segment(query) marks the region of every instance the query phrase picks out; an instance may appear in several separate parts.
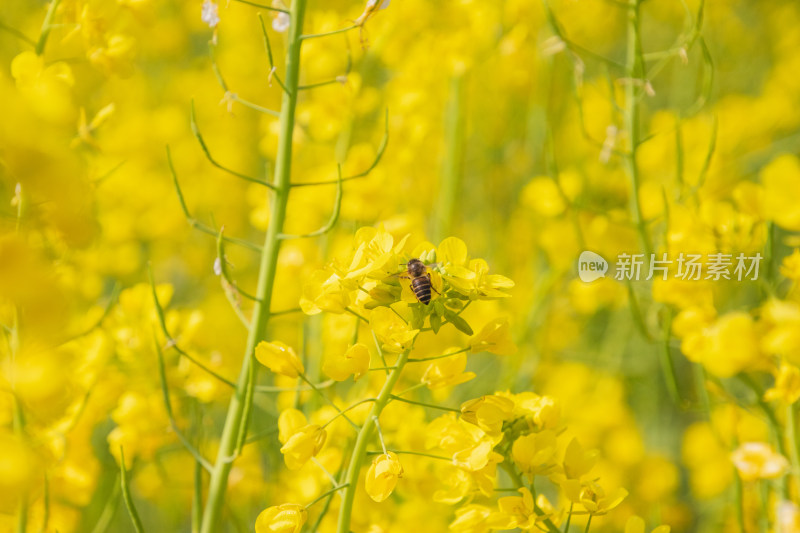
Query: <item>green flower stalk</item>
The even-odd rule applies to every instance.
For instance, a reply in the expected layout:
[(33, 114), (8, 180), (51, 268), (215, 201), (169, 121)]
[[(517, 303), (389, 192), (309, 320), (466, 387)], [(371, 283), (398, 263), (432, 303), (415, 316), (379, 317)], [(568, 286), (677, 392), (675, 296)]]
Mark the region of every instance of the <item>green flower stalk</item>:
[(287, 89), (283, 94), (280, 115), (280, 135), (272, 185), (272, 217), (266, 236), (261, 258), (256, 295), (244, 358), (233, 396), (230, 401), (217, 456), (211, 472), (208, 496), (202, 520), (201, 533), (210, 533), (217, 530), (229, 475), (234, 460), (240, 433), (246, 422), (247, 403), (253, 399), (246, 394), (250, 381), (254, 379), (253, 364), (255, 346), (263, 339), (270, 316), (270, 308), (278, 259), (291, 184), (291, 170), (293, 137), (299, 80), (301, 37), (306, 4), (306, 0), (295, 0), (291, 5), (286, 62), (285, 85)]
[(346, 533), (350, 532), (351, 513), (359, 476), (366, 453), (366, 449), (371, 437), (378, 418), (391, 397), (393, 389), (407, 361), (411, 348), (401, 354), (396, 362), (392, 371), (386, 381), (358, 434), (345, 481), (347, 485), (343, 497), (339, 515), (337, 533)]

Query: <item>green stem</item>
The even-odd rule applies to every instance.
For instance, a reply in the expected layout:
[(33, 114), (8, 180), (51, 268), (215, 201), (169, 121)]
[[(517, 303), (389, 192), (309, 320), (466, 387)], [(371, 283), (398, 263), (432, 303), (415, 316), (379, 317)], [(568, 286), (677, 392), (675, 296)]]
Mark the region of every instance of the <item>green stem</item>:
[[(394, 453), (400, 455), (412, 455), (426, 457), (445, 461), (452, 462), (452, 458), (444, 456), (422, 452), (411, 451), (407, 450), (388, 450)], [(385, 453), (382, 451), (368, 451), (366, 455), (382, 455)]]
[(363, 404), (376, 401), (376, 398), (367, 398), (359, 401), (353, 404), (342, 410), (322, 425), (320, 429), (323, 429), (340, 417), (344, 416), (346, 412), (351, 410)]
[(226, 490), (228, 477), (231, 470), (243, 417), (246, 410), (245, 393), (248, 384), (255, 346), (263, 339), (270, 316), (270, 307), (281, 241), (278, 237), (283, 230), (291, 184), (291, 171), (293, 136), (299, 74), (302, 28), (307, 0), (293, 0), (290, 15), (291, 20), (286, 57), (286, 85), (290, 90), (283, 95), (279, 125), (280, 133), (273, 183), (275, 192), (272, 204), (272, 215), (261, 258), (256, 296), (244, 359), (236, 385), (235, 393), (231, 398), (222, 434), (218, 454), (210, 477), (207, 501), (203, 516), (201, 533), (211, 533), (217, 530)]
[(44, 20), (42, 26), (39, 38), (35, 46), (35, 53), (40, 56), (43, 54), (47, 40), (51, 31), (53, 19), (60, 0), (52, 0), (49, 7)]
[(358, 25), (354, 25), (339, 29), (323, 33), (303, 35), (301, 37), (302, 40), (306, 40), (330, 36), (350, 31), (359, 27)]
[(675, 369), (673, 365), (672, 350), (671, 352), (670, 341), (672, 321), (672, 309), (666, 308), (667, 317), (664, 322), (663, 329), (663, 335), (661, 345), (661, 356), (660, 360), (667, 389), (674, 404), (678, 407), (683, 407), (684, 403), (682, 399)]
[(50, 514), (50, 497), (49, 480), (46, 474), (44, 477), (43, 494), (43, 508), (44, 506), (42, 523), (40, 529), (40, 533), (46, 533), (48, 529)]
[[(770, 406), (763, 398), (764, 392), (755, 380), (748, 374), (743, 373), (738, 376), (752, 391), (755, 395), (757, 404), (766, 416), (767, 420), (775, 439), (779, 453), (785, 457), (789, 456), (783, 436), (783, 432), (779, 421), (776, 415)], [(782, 477), (775, 482), (778, 484), (780, 492), (786, 500), (789, 498), (789, 489), (788, 484)]]
[[(15, 433), (20, 439), (25, 439), (25, 419), (21, 404), (19, 397), (14, 394), (13, 401), (12, 426)], [(29, 506), (28, 501), (29, 493), (24, 490), (19, 493), (19, 499), (16, 530), (19, 533), (25, 533), (27, 529)], [(18, 332), (18, 326), (15, 326), (14, 331)]]
[(794, 403), (787, 406), (786, 423), (790, 445), (789, 452), (792, 464), (792, 476), (794, 477), (797, 490), (800, 491), (800, 449), (798, 448), (797, 427)]
[(588, 533), (590, 528), (591, 523), (593, 516), (594, 515), (589, 515), (584, 533)]
[(464, 154), (464, 125), (463, 98), (465, 81), (464, 74), (459, 74), (450, 79), (450, 93), (445, 114), (445, 124), (446, 148), (442, 171), (442, 178), (439, 193), (439, 198), (435, 221), (436, 227), (433, 233), (439, 241), (451, 234), (458, 202), (463, 198), (463, 194), (459, 194)]
[(460, 409), (453, 408), (432, 404), (406, 399), (399, 396), (394, 395), (390, 395), (390, 398), (401, 402), (425, 407), (435, 409), (457, 413), (461, 413)]
[(341, 417), (342, 415), (352, 427), (357, 431), (359, 431), (359, 426), (352, 421), (338, 405), (325, 395), (321, 390), (317, 388), (315, 384), (310, 381), (304, 374), (299, 374), (299, 377), (304, 381), (327, 403), (331, 406), (338, 412)]
[(105, 533), (108, 529), (111, 522), (116, 512), (118, 505), (118, 501), (121, 488), (121, 485), (118, 479), (115, 479), (110, 493), (103, 506), (103, 508), (94, 527), (91, 531), (91, 533)]
[(400, 355), (396, 364), (396, 368), (390, 373), (373, 406), (358, 434), (345, 480), (348, 485), (345, 491), (340, 509), (337, 533), (349, 533), (352, 509), (360, 471), (366, 454), (366, 449), (374, 427), (374, 420), (379, 416), (389, 400), (393, 389), (404, 367), (410, 352), (410, 347)]
[(764, 480), (759, 480), (759, 500), (761, 511), (759, 519), (759, 529), (761, 533), (767, 533), (770, 529), (768, 504), (769, 498), (769, 488), (767, 482)]
[(305, 507), (308, 508), (330, 495), (331, 495), (340, 490), (344, 488), (347, 484), (346, 483), (343, 485), (334, 487), (322, 494), (306, 505)]
[(202, 518), (202, 484), (203, 468), (201, 463), (196, 460), (195, 462), (194, 477), (194, 485), (192, 505), (192, 517), (191, 529), (192, 533), (198, 533), (200, 529)]
[(563, 531), (566, 533), (569, 531), (570, 524), (574, 506), (574, 502), (571, 502), (565, 526)]
[(397, 397), (403, 396), (408, 393), (418, 389), (426, 386), (426, 384), (424, 383), (418, 383), (400, 392), (393, 396), (399, 396)]
[(711, 415), (711, 402), (706, 385), (706, 376), (704, 367), (698, 363), (692, 363), (696, 392), (699, 401), (707, 420), (710, 421)]
[(740, 529), (740, 533), (747, 533), (745, 518), (744, 503), (744, 496), (743, 483), (737, 469), (734, 467), (734, 488), (735, 492), (734, 494), (736, 506), (736, 511), (737, 521)]
[(639, 195), (639, 186), (640, 180), (637, 163), (637, 155), (639, 139), (639, 111), (638, 100), (639, 94), (637, 82), (642, 79), (643, 71), (639, 21), (639, 6), (640, 0), (630, 0), (628, 17), (627, 50), (625, 69), (628, 78), (625, 88), (625, 99), (624, 116), (625, 128), (629, 135), (629, 149), (624, 158), (631, 186), (630, 197), (630, 208), (638, 233), (641, 247), (645, 255), (646, 264), (648, 265), (652, 248), (643, 218)]
[(19, 496), (20, 500), (18, 506), (18, 515), (16, 529), (17, 533), (24, 533), (27, 531), (28, 509), (28, 496), (27, 492), (22, 492)]
[(423, 358), (411, 358), (407, 361), (410, 363), (422, 362), (436, 360), (449, 357), (470, 351), (471, 347), (466, 347), (466, 348), (456, 351), (436, 356), (427, 357)]
[(120, 445), (120, 481), (123, 498), (135, 531), (138, 533), (144, 533), (144, 529), (141, 520), (137, 511), (130, 491), (126, 468), (123, 448)]
[(3, 30), (16, 37), (22, 41), (34, 47), (36, 46), (36, 43), (26, 35), (17, 29), (7, 25), (0, 21), (0, 30)]

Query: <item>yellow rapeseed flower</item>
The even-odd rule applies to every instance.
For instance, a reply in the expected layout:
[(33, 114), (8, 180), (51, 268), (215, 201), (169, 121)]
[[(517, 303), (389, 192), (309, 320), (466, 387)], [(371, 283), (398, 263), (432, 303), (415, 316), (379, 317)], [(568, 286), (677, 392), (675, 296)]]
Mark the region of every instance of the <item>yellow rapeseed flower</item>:
[(764, 395), (764, 400), (778, 400), (786, 404), (792, 404), (800, 398), (800, 368), (788, 363), (782, 363), (779, 368), (775, 377), (775, 381), (774, 386), (766, 391)]
[(485, 351), (499, 355), (514, 355), (518, 349), (511, 338), (509, 322), (506, 318), (498, 318), (490, 321), (476, 334), (470, 338), (469, 346), (473, 353), (478, 352)]
[[(646, 533), (646, 525), (644, 520), (640, 516), (632, 515), (627, 521), (625, 526), (624, 533)], [(662, 525), (653, 529), (651, 533), (670, 533), (671, 529), (670, 526)]]
[(305, 369), (303, 364), (292, 348), (285, 344), (277, 341), (271, 342), (262, 341), (255, 347), (255, 356), (258, 361), (275, 373), (281, 375), (292, 378), (296, 378), (305, 373)]
[(800, 304), (792, 301), (784, 301), (776, 299), (771, 299), (762, 306), (761, 315), (765, 331), (761, 340), (761, 345), (765, 352), (781, 356), (794, 365), (800, 365)]
[(326, 431), (316, 424), (310, 424), (296, 430), (286, 441), (280, 450), (284, 457), (285, 464), (289, 470), (298, 470), (307, 463), (310, 459), (318, 454), (325, 442), (327, 435)]
[(451, 464), (445, 464), (440, 471), (441, 473), (436, 476), (444, 487), (433, 493), (433, 500), (440, 503), (455, 504), (463, 500), (473, 488), (472, 478), (468, 472)]
[(303, 285), (303, 292), (300, 301), (300, 306), (304, 313), (311, 315), (318, 314), (324, 311), (335, 313), (345, 313), (345, 308), (351, 304), (350, 291), (343, 284), (339, 275), (328, 269), (322, 269), (312, 273), (308, 282)]
[(298, 504), (289, 503), (267, 508), (258, 515), (255, 526), (255, 533), (299, 533), (305, 523), (306, 523), (308, 514), (306, 508)]
[(382, 502), (390, 496), (394, 489), (399, 479), (403, 474), (403, 469), (398, 457), (395, 453), (390, 451), (375, 458), (369, 468), (366, 476), (365, 485), (365, 489), (370, 498), (377, 502)]
[(514, 406), (513, 417), (525, 417), (531, 420), (538, 429), (552, 429), (557, 427), (560, 421), (561, 411), (559, 403), (551, 396), (545, 395), (541, 396), (529, 391), (527, 391), (517, 394), (501, 393), (514, 401)]
[(413, 329), (391, 309), (386, 307), (378, 307), (372, 311), (370, 322), (370, 326), (382, 344), (383, 351), (394, 353), (398, 353), (402, 352), (409, 347), (420, 330)]
[(578, 440), (574, 437), (567, 446), (563, 463), (564, 473), (568, 479), (579, 479), (585, 475), (593, 468), (597, 461), (598, 455), (595, 450), (587, 451), (581, 446)]
[(503, 396), (495, 395), (487, 395), (476, 399), (467, 401), (461, 405), (461, 419), (477, 426), (489, 434), (495, 435), (499, 435), (502, 429), (503, 423), (511, 417), (514, 409), (514, 402), (510, 399)]
[(796, 186), (797, 181), (800, 177), (800, 161), (795, 155), (784, 154), (778, 156), (762, 169), (760, 176), (764, 189), (764, 197), (765, 213), (784, 229), (795, 231), (800, 230), (800, 190)]
[(500, 498), (497, 503), (499, 511), (492, 514), (489, 519), (489, 523), (492, 529), (511, 529), (518, 528), (526, 531), (533, 529), (536, 522), (536, 515), (533, 497), (529, 489), (523, 487), (519, 489), (521, 496), (512, 496)]
[(510, 295), (501, 289), (509, 289), (514, 287), (514, 282), (505, 276), (488, 274), (490, 268), (484, 259), (472, 259), (466, 266), (452, 265), (443, 266), (445, 273), (443, 277), (456, 291), (468, 297), (472, 300), (509, 297)]
[(684, 352), (690, 360), (701, 363), (710, 373), (720, 377), (729, 377), (753, 366), (758, 362), (760, 354), (757, 333), (754, 321), (748, 313), (738, 311), (729, 313), (720, 317), (709, 327), (686, 337), (682, 346)]
[(288, 441), (290, 437), (298, 431), (308, 423), (305, 415), (300, 410), (289, 408), (291, 409), (286, 409), (281, 412), (278, 419), (279, 440), (283, 445)]
[(604, 515), (619, 505), (627, 497), (628, 493), (624, 488), (618, 488), (608, 493), (597, 483), (593, 481), (581, 483), (576, 480), (568, 480), (560, 485), (570, 501), (583, 506), (590, 515)]
[(349, 347), (343, 354), (339, 354), (327, 357), (323, 365), (323, 372), (336, 381), (343, 381), (353, 375), (355, 381), (368, 372), (370, 357), (368, 348), (364, 344), (358, 343)]
[(557, 467), (556, 459), (557, 445), (555, 432), (551, 430), (546, 430), (521, 436), (515, 440), (512, 446), (512, 457), (523, 473), (530, 475), (547, 475), (553, 473)]
[(472, 380), (477, 376), (474, 372), (464, 372), (467, 362), (467, 357), (465, 353), (461, 353), (456, 355), (434, 361), (429, 365), (422, 377), (422, 381), (432, 390), (453, 386)]
[(478, 427), (461, 419), (457, 419), (447, 414), (434, 420), (428, 425), (427, 432), (428, 436), (427, 443), (429, 448), (439, 447), (451, 456), (454, 464), (471, 472), (476, 472), (491, 464), (501, 463), (503, 457), (492, 449), (501, 440), (503, 436), (491, 436)]
[(796, 281), (800, 281), (800, 249), (795, 248), (792, 254), (787, 256), (782, 260), (780, 268), (780, 274), (786, 278), (796, 282)]
[(455, 511), (455, 518), (449, 525), (449, 530), (459, 533), (485, 533), (489, 531), (489, 518), (492, 512), (490, 508), (486, 506), (478, 504), (469, 504), (461, 507)]

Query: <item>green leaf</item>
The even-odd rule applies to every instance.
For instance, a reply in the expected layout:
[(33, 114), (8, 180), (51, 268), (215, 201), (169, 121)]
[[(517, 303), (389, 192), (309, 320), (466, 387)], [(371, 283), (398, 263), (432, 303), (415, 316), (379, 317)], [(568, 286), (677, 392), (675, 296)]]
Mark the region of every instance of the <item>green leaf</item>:
[(412, 306), (412, 312), (411, 329), (421, 329), (424, 324), (425, 315), (423, 310), (421, 309), (421, 305)]
[(449, 310), (445, 310), (445, 318), (451, 323), (460, 331), (468, 335), (473, 335), (473, 331), (469, 324), (460, 316), (453, 312)]
[(440, 315), (436, 313), (430, 314), (430, 324), (431, 328), (435, 334), (437, 334), (442, 324), (442, 320)]

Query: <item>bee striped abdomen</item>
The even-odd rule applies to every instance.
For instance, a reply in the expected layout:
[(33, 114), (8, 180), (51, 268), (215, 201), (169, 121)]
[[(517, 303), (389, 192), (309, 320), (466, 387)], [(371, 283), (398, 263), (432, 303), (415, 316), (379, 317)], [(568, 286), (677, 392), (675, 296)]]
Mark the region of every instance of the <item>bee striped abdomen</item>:
[(429, 304), (431, 297), (431, 281), (427, 275), (414, 278), (411, 281), (411, 288), (419, 301), (425, 305)]

